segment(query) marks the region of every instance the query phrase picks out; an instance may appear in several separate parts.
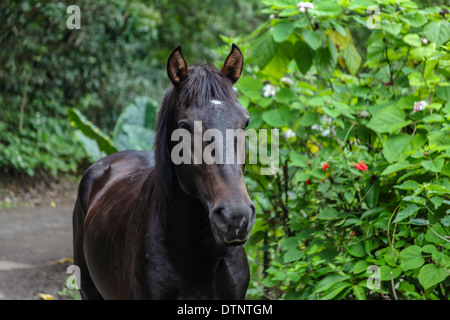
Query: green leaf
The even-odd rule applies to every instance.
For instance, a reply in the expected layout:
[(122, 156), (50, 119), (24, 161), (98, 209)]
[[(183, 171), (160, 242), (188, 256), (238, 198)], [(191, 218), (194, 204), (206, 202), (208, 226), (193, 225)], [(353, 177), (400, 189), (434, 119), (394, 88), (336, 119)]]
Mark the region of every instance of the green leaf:
[(364, 245), (362, 241), (359, 242), (349, 247), (346, 247), (346, 250), (352, 255), (359, 258), (364, 257), (366, 254), (364, 247)]
[(435, 67), (439, 61), (439, 59), (433, 58), (428, 58), (426, 62), (424, 72), (424, 77), (427, 77), (430, 72), (434, 70)]
[(403, 161), (409, 156), (411, 152), (414, 152), (420, 148), (426, 141), (426, 136), (417, 134), (413, 136), (406, 134), (398, 134), (400, 135), (389, 136), (383, 145), (383, 154), (387, 161), (391, 163), (398, 161)]
[(318, 282), (314, 290), (314, 293), (318, 293), (323, 292), (327, 290), (337, 283), (341, 282), (350, 278), (350, 277), (346, 275), (334, 274), (325, 277)]
[(425, 260), (422, 256), (422, 248), (416, 245), (412, 245), (402, 250), (399, 255), (400, 261), (400, 266), (403, 271), (406, 271), (418, 268), (422, 266), (425, 262)]
[(436, 21), (433, 21), (429, 23), (424, 27), (423, 31), (427, 39), (433, 41), (431, 42), (435, 42), (437, 46), (439, 46), (450, 39), (450, 23), (446, 20), (440, 20)]
[(359, 260), (361, 261), (356, 262), (353, 269), (353, 273), (358, 274), (364, 272), (366, 272), (368, 267), (369, 267), (370, 263), (364, 260)]
[(397, 172), (408, 168), (412, 166), (412, 164), (405, 160), (406, 161), (401, 161), (397, 163), (390, 165), (381, 173), (382, 176)]
[(113, 137), (114, 145), (119, 151), (126, 150), (148, 150), (152, 148), (155, 135), (154, 131), (158, 108), (158, 102), (152, 99), (145, 97), (138, 97), (131, 104), (126, 107), (117, 120), (114, 129)]
[(401, 29), (401, 24), (387, 20), (383, 20), (381, 24), (381, 29), (382, 29), (391, 34), (395, 36), (396, 36), (400, 33)]
[(329, 220), (338, 218), (339, 213), (338, 212), (336, 209), (332, 208), (327, 208), (323, 210), (316, 216), (318, 219), (325, 220)]
[(377, 111), (372, 117), (367, 126), (374, 131), (378, 133), (392, 133), (406, 126), (412, 122), (410, 121), (405, 121), (406, 116), (405, 112), (401, 109), (397, 107), (393, 106), (387, 106), (382, 109)]
[(287, 125), (291, 117), (289, 108), (284, 106), (280, 107), (281, 108), (265, 111), (262, 115), (263, 120), (268, 124), (274, 127), (282, 127)]
[(418, 12), (409, 12), (407, 13), (401, 17), (401, 20), (414, 27), (420, 27), (424, 25), (427, 21), (427, 20), (423, 15)]
[(406, 218), (411, 216), (417, 213), (420, 209), (416, 204), (410, 204), (408, 207), (400, 211), (397, 215), (394, 221), (395, 222), (399, 222), (405, 219)]
[(308, 29), (303, 29), (302, 34), (303, 37), (305, 41), (311, 49), (315, 51), (321, 46), (322, 40), (321, 36), (319, 34), (312, 30)]
[(294, 181), (297, 182), (304, 182), (311, 178), (310, 174), (307, 173), (303, 171), (297, 171), (294, 177)]
[(403, 201), (415, 203), (421, 205), (425, 205), (426, 201), (426, 199), (422, 197), (418, 196), (417, 196), (411, 195), (413, 196), (407, 196), (403, 197)]
[(285, 87), (286, 88), (281, 88), (277, 93), (275, 97), (275, 100), (278, 102), (287, 104), (297, 99), (297, 96), (292, 89)]
[(444, 252), (438, 251), (437, 250), (432, 252), (432, 257), (437, 263), (439, 265), (445, 268), (450, 268), (450, 256), (448, 255)]
[[(270, 62), (275, 55), (276, 51), (276, 47), (272, 37), (271, 30), (268, 30), (261, 35), (254, 39), (251, 43), (251, 53), (255, 60), (257, 65), (262, 69)], [(241, 79), (238, 83), (239, 83), (243, 80)]]
[(343, 56), (345, 60), (348, 71), (349, 70), (350, 74), (355, 75), (359, 68), (361, 63), (361, 57), (353, 43), (349, 43), (345, 48), (343, 51)]
[(436, 146), (439, 150), (439, 148), (443, 148), (443, 149), (450, 145), (450, 136), (445, 132), (440, 131), (436, 132), (437, 131), (433, 132), (430, 132), (427, 136), (429, 143), (430, 146)]
[(392, 278), (394, 279), (398, 277), (401, 273), (401, 269), (399, 268), (392, 268), (386, 265), (382, 265), (384, 266), (380, 266), (380, 280), (383, 281), (390, 281), (391, 279), (391, 271), (392, 273)]
[(114, 153), (118, 151), (112, 143), (110, 138), (91, 122), (87, 120), (85, 116), (81, 112), (74, 108), (70, 108), (68, 111), (68, 116), (70, 121), (87, 137), (96, 141), (98, 145), (99, 149), (107, 154)]
[(311, 11), (314, 15), (321, 16), (334, 16), (338, 15), (342, 13), (342, 9), (340, 7), (336, 2), (332, 1), (322, 1), (313, 9), (311, 9)]
[(319, 122), (320, 118), (320, 115), (314, 112), (310, 112), (308, 111), (302, 116), (299, 122), (300, 125), (302, 126), (309, 127)]
[(311, 50), (310, 48), (305, 42), (301, 41), (297, 41), (295, 44), (294, 49), (294, 58), (300, 71), (305, 75), (309, 70), (312, 64), (313, 59), (313, 55)]
[(401, 161), (407, 159), (403, 152), (406, 146), (408, 145), (412, 138), (412, 136), (408, 134), (400, 134), (398, 135), (390, 136), (383, 145), (383, 150), (382, 152), (384, 156), (389, 163), (392, 163), (396, 161)]
[(76, 130), (75, 133), (76, 140), (80, 142), (88, 156), (89, 160), (93, 162), (100, 160), (106, 154), (102, 154), (100, 150), (96, 141), (95, 140), (88, 137), (79, 130)]
[(243, 76), (236, 84), (236, 88), (245, 95), (252, 99), (258, 99), (262, 96), (260, 92), (263, 86), (262, 81), (257, 78), (256, 78), (249, 76)]
[(335, 65), (335, 63), (329, 50), (327, 46), (326, 48), (319, 48), (316, 52), (314, 56), (314, 63), (317, 70), (320, 75), (325, 79), (329, 79), (331, 76), (333, 72)]
[(294, 28), (294, 24), (293, 21), (289, 20), (285, 20), (275, 24), (273, 28), (273, 30), (272, 35), (275, 42), (282, 42), (290, 35)]
[(421, 163), (422, 167), (429, 171), (434, 172), (440, 172), (443, 166), (444, 162), (444, 158), (435, 158), (437, 159), (429, 160), (423, 160)]
[(351, 286), (351, 284), (347, 282), (341, 282), (333, 285), (330, 289), (323, 293), (325, 294), (319, 299), (322, 300), (328, 300), (332, 299), (345, 289)]
[(443, 202), (443, 198), (438, 196), (435, 196), (430, 199), (430, 200), (433, 204), (434, 205), (434, 209), (438, 209), (441, 206)]
[(420, 187), (419, 183), (413, 180), (406, 180), (408, 181), (404, 181), (401, 185), (398, 185), (394, 186), (395, 188), (403, 190), (415, 190)]
[(411, 46), (416, 47), (421, 47), (422, 45), (422, 43), (419, 35), (417, 34), (408, 34), (403, 37), (403, 41)]
[(427, 231), (425, 235), (425, 240), (426, 240), (433, 243), (437, 245), (442, 245), (448, 243), (443, 237), (447, 236), (448, 235), (444, 229), (439, 223), (436, 223), (427, 229)]
[(308, 166), (308, 163), (309, 159), (307, 155), (292, 150), (289, 154), (289, 157), (292, 165), (295, 166), (304, 168)]
[(363, 287), (358, 285), (354, 285), (352, 288), (354, 294), (358, 301), (359, 300), (365, 300), (367, 299), (365, 294), (364, 289)]
[(426, 290), (442, 282), (446, 279), (449, 274), (443, 269), (433, 264), (425, 264), (420, 270), (418, 276), (419, 283), (423, 286), (425, 290)]
[(301, 251), (300, 251), (296, 248), (290, 248), (292, 249), (287, 250), (284, 255), (283, 258), (284, 262), (286, 263), (298, 260), (302, 258), (305, 254), (305, 252)]

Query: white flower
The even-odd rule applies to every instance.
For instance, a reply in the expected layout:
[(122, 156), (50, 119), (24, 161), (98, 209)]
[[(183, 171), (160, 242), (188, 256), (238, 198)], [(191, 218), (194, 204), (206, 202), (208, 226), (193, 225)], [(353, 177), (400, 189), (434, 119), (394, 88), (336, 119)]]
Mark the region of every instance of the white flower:
[(369, 112), (365, 110), (360, 110), (362, 111), (358, 111), (357, 114), (359, 117), (364, 118), (368, 117), (369, 116)]
[(269, 17), (270, 20), (271, 18), (271, 20), (275, 18), (277, 16), (275, 14), (271, 14)]
[(422, 37), (421, 40), (421, 42), (425, 45), (429, 44), (428, 43), (428, 40), (427, 39)]
[(283, 134), (285, 138), (287, 138), (296, 137), (296, 136), (295, 132), (291, 129), (289, 129), (285, 132), (283, 133), (285, 134)]
[(426, 101), (422, 100), (423, 101), (418, 101), (414, 102), (414, 107), (413, 111), (414, 113), (417, 112), (424, 110), (425, 108), (428, 104)]
[(273, 85), (269, 84), (265, 85), (263, 89), (264, 91), (264, 97), (276, 96), (275, 95), (275, 87)]
[(280, 77), (280, 82), (283, 82), (290, 85), (294, 85), (294, 81), (291, 79), (286, 77), (282, 77), (281, 79)]
[(309, 9), (313, 9), (315, 5), (310, 2), (304, 2), (302, 1), (298, 3), (297, 6), (300, 12), (304, 12)]

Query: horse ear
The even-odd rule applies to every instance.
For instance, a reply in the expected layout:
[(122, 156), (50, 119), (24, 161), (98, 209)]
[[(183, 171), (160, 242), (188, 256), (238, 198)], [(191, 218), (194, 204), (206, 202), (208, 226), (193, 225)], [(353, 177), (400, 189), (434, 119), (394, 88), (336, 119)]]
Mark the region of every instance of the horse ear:
[(188, 74), (188, 68), (186, 63), (181, 53), (181, 46), (179, 46), (170, 54), (167, 65), (167, 70), (168, 76), (171, 82), (175, 85), (177, 85), (182, 82), (187, 78)]
[(237, 82), (242, 72), (244, 59), (242, 54), (239, 48), (233, 43), (232, 48), (230, 53), (226, 59), (224, 64), (221, 70), (223, 74), (229, 78), (232, 82), (233, 83)]

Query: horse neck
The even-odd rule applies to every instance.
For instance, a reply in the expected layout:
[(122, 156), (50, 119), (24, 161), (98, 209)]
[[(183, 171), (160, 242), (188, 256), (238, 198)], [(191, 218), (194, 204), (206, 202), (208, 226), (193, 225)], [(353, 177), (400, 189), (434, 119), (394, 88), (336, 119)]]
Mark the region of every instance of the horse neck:
[(191, 241), (194, 239), (205, 240), (212, 236), (210, 224), (208, 216), (208, 211), (202, 204), (200, 200), (187, 194), (182, 188), (177, 180), (172, 189), (172, 193), (169, 198), (171, 202), (166, 217), (166, 223), (165, 230), (170, 239), (176, 239), (180, 241)]
[(198, 199), (189, 195), (184, 191), (179, 183), (175, 173), (170, 179), (163, 182), (156, 176), (151, 174), (145, 183), (149, 189), (148, 198), (151, 202), (144, 206), (151, 209), (148, 219), (149, 227), (149, 235), (156, 240), (169, 242), (178, 241), (178, 243), (186, 243), (194, 239), (201, 240), (207, 244), (213, 238), (207, 210)]

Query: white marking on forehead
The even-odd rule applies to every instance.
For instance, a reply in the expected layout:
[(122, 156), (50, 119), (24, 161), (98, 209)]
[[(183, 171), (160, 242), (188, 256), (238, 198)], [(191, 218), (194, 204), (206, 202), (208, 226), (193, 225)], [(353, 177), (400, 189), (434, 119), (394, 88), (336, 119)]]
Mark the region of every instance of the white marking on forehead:
[(221, 101), (214, 99), (209, 102), (213, 103), (215, 105), (219, 105), (223, 104)]

